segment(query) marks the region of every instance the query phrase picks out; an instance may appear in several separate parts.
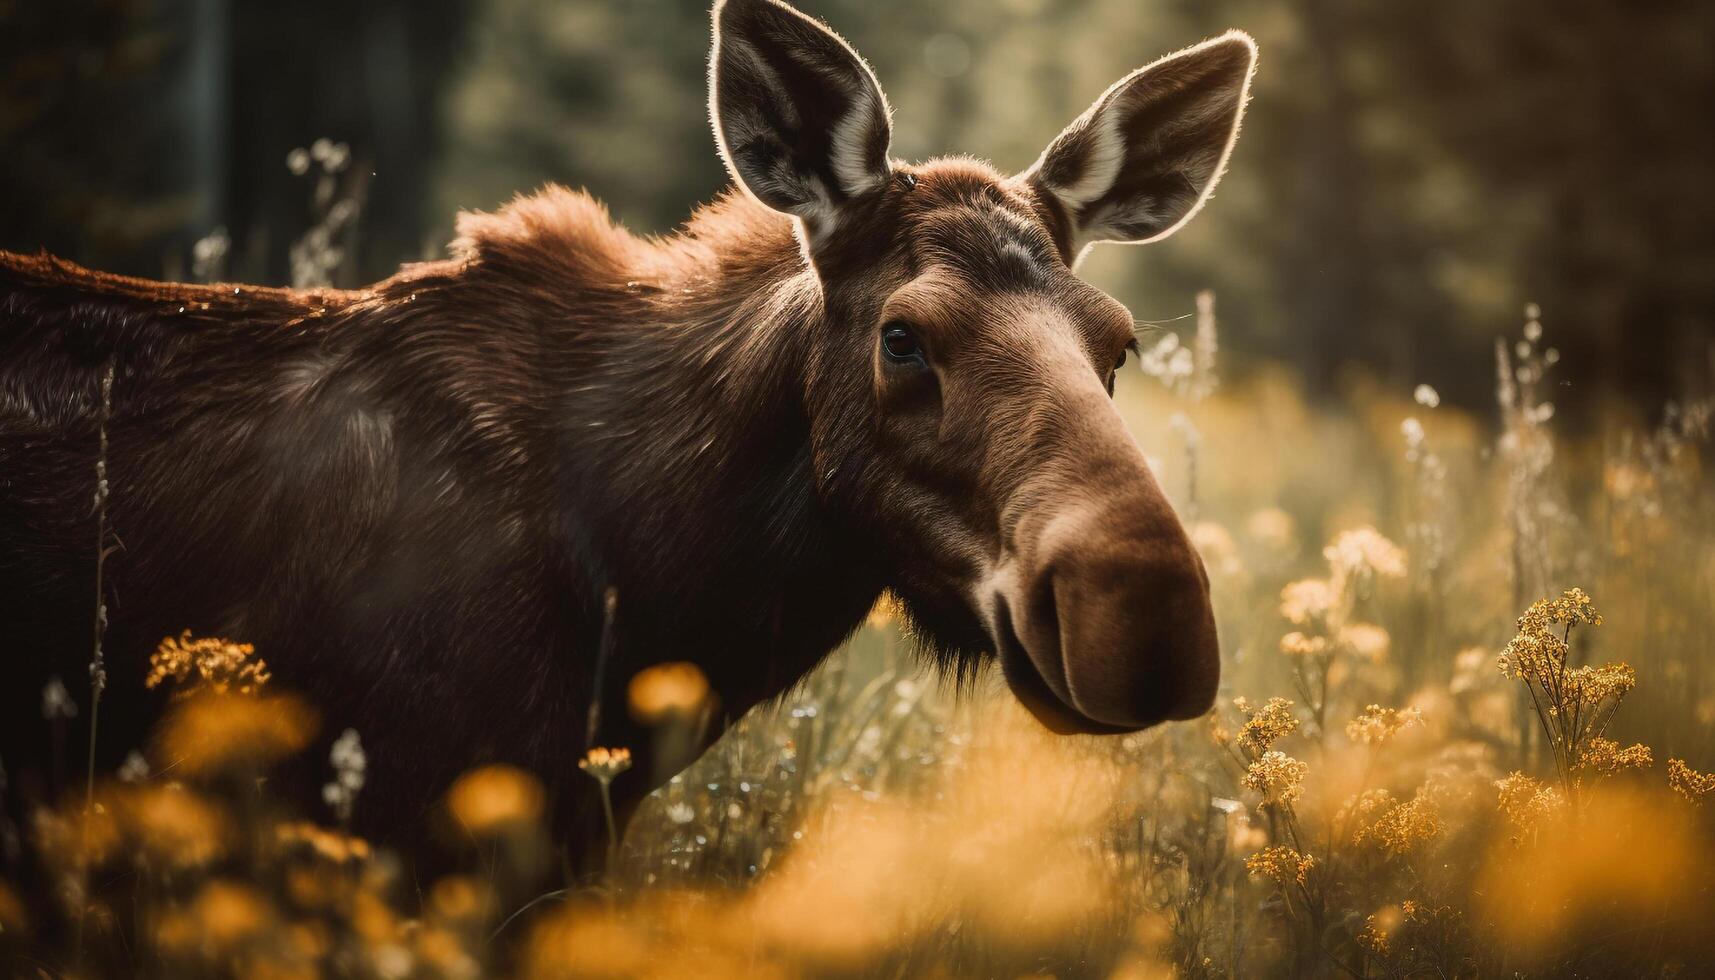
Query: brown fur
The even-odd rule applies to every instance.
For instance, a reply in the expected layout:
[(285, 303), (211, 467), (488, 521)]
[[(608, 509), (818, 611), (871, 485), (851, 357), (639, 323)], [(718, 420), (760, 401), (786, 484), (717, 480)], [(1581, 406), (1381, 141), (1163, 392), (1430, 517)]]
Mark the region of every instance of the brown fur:
[[(108, 561), (110, 702), (99, 754), (109, 765), (138, 743), (160, 705), (139, 691), (149, 650), (182, 629), (254, 642), (282, 685), (310, 696), (329, 736), (355, 726), (370, 753), (370, 782), (357, 806), (360, 829), (394, 840), (410, 835), (456, 773), (495, 760), (530, 768), (550, 786), (560, 830), (580, 846), (596, 825), (577, 766), (592, 703), (601, 706), (595, 742), (633, 746), (644, 758), (616, 787), (631, 802), (653, 786), (647, 740), (622, 710), (625, 680), (652, 662), (691, 660), (707, 673), (728, 718), (788, 689), (854, 628), (885, 587), (903, 597), (927, 645), (956, 666), (998, 657), (1014, 690), (1055, 727), (1123, 731), (1207, 709), (1218, 671), (1205, 577), (1183, 531), (1105, 393), (1132, 334), (1126, 310), (1072, 274), (1077, 239), (1065, 204), (1031, 174), (1008, 179), (969, 159), (889, 167), (881, 182), (811, 200), (794, 219), (734, 190), (662, 240), (631, 236), (585, 194), (551, 187), (494, 213), (461, 216), (451, 260), (414, 265), (367, 289), (347, 292), (150, 283), (95, 273), (50, 257), (0, 254), (0, 632), (10, 645), (1, 752), (35, 796), (54, 781), (39, 753), (35, 700), (49, 675), (83, 681), (94, 587), (93, 495), (100, 376), (113, 366), (109, 519), (120, 548)], [(793, 184), (791, 139), (744, 151), (774, 168), (783, 195), (854, 173), (835, 159)], [(895, 323), (908, 324), (925, 352), (920, 368), (887, 358), (876, 339)], [(765, 37), (786, 8), (759, 0), (731, 0)], [(325, 754), (311, 753), (295, 784), (313, 792)], [(603, 594), (619, 596), (605, 655)], [(831, 91), (827, 111), (870, 104)], [(853, 69), (812, 76), (873, 85)], [(873, 132), (857, 145), (873, 170)], [(841, 44), (815, 56), (855, 59)]]

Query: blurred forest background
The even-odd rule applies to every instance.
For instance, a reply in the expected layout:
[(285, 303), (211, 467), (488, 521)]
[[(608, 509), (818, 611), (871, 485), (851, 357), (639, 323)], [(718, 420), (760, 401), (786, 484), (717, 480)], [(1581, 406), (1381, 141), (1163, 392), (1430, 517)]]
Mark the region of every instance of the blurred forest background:
[[(910, 160), (961, 151), (1021, 170), (1065, 123), (1124, 71), (1230, 26), (1252, 31), (1264, 52), (1246, 132), (1216, 203), (1167, 247), (1097, 250), (1085, 272), (1148, 321), (1188, 315), (1197, 289), (1217, 292), (1229, 351), (1292, 365), (1313, 391), (1334, 392), (1353, 366), (1397, 385), (1429, 381), (1454, 405), (1487, 402), (1487, 346), (1534, 300), (1552, 321), (1586, 414), (1615, 399), (1652, 407), (1706, 378), (1715, 304), (1715, 7), (1704, 0), (1400, 3), (1387, 0), (945, 0), (803, 0), (800, 7), (835, 24), (872, 63), (896, 109), (894, 154)], [(0, 0), (0, 248), (47, 249), (88, 265), (147, 276), (190, 277), (194, 242), (224, 228), (232, 245), (221, 273), (237, 281), (289, 282), (288, 246), (315, 218), (309, 185), (285, 166), (289, 152), (323, 136), (348, 145), (360, 217), (341, 233), (351, 245), (334, 279), (347, 286), (385, 276), (401, 262), (441, 254), (458, 208), (488, 208), (550, 180), (589, 188), (635, 230), (666, 232), (725, 184), (704, 114), (707, 0), (299, 0), (281, 4), (219, 0)]]

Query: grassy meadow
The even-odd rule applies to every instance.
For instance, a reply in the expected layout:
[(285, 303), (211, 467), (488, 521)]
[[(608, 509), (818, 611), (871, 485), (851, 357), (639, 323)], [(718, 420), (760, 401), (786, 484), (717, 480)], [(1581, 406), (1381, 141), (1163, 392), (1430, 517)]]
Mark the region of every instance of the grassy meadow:
[[(1440, 405), (1437, 392), (1352, 374), (1336, 397), (1312, 402), (1287, 372), (1260, 368), (1223, 380), (1213, 301), (1202, 296), (1197, 317), (1153, 329), (1115, 396), (1206, 558), (1223, 641), (1223, 694), (1210, 717), (1124, 737), (1067, 739), (1042, 732), (992, 675), (962, 689), (923, 667), (888, 602), (823, 668), (776, 705), (748, 714), (708, 753), (649, 800), (625, 833), (605, 878), (556, 887), (539, 786), (507, 768), (472, 771), (448, 793), (445, 816), (465, 844), (463, 870), (411, 892), (391, 857), (342, 831), (378, 758), (365, 758), (359, 731), (335, 745), (323, 811), (291, 814), (255, 792), (255, 777), (308, 743), (311, 711), (267, 674), (267, 654), (234, 637), (166, 640), (149, 678), (111, 677), (107, 683), (165, 685), (183, 694), (152, 743), (61, 808), (7, 831), (51, 869), (56, 908), (27, 907), (20, 889), (0, 882), (0, 961), (16, 976), (468, 977), (487, 976), (1263, 977), (1699, 976), (1715, 954), (1715, 492), (1711, 493), (1710, 401), (1654, 407), (1646, 417), (1613, 405), (1582, 405), (1597, 424), (1567, 436), (1554, 408), (1585, 393), (1557, 385), (1553, 321), (1529, 309), (1514, 334), (1469, 355), (1494, 380), (1494, 410), (1471, 415)], [(708, 711), (702, 678), (689, 666), (656, 669), (633, 680), (631, 710), (654, 721), (661, 747), (691, 744)], [(45, 692), (43, 734), (82, 744), (55, 696)], [(598, 782), (630, 765), (621, 745), (584, 760)]]

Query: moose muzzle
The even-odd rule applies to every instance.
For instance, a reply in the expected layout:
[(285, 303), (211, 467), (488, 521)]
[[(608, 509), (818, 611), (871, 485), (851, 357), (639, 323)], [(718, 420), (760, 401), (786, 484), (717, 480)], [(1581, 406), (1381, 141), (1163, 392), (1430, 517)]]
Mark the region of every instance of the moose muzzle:
[(1147, 473), (1148, 499), (1129, 499), (1063, 512), (1045, 523), (1002, 582), (994, 599), (997, 639), (1005, 672), (1015, 692), (1051, 729), (1087, 732), (1137, 730), (1163, 721), (1195, 718), (1211, 708), (1219, 680), (1218, 645), (1206, 572), (1177, 518)]

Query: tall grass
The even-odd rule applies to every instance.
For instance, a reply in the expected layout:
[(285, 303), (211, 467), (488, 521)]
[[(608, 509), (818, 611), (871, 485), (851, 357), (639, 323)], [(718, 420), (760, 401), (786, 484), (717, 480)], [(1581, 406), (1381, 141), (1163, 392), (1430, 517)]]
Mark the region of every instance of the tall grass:
[[(1613, 406), (1592, 436), (1563, 437), (1546, 398), (1554, 356), (1538, 315), (1496, 349), (1498, 417), (1471, 417), (1443, 404), (1428, 385), (1401, 392), (1358, 377), (1328, 409), (1307, 404), (1290, 379), (1265, 370), (1215, 386), (1213, 300), (1202, 301), (1194, 341), (1157, 341), (1116, 397), (1190, 522), (1213, 582), (1225, 664), (1222, 699), (1208, 719), (1114, 739), (1044, 734), (991, 676), (963, 697), (918, 665), (886, 602), (856, 639), (778, 703), (740, 719), (713, 751), (670, 780), (636, 815), (600, 888), (553, 878), (541, 789), (528, 774), (496, 767), (467, 774), (445, 802), (471, 856), (466, 869), (407, 894), (389, 858), (346, 834), (285, 812), (255, 789), (257, 776), (308, 742), (308, 712), (240, 645), (188, 638), (164, 643), (153, 679), (180, 691), (139, 779), (96, 783), (90, 799), (38, 815), (25, 838), (61, 887), (56, 908), (28, 909), (0, 885), (0, 951), (56, 975), (76, 960), (51, 923), (85, 918), (86, 971), (172, 975), (539, 976), (1637, 976), (1696, 975), (1715, 954), (1708, 918), (1715, 863), (1715, 498), (1708, 478), (1710, 402), (1685, 399), (1649, 425)], [(702, 678), (680, 664), (633, 679), (632, 710), (655, 720), (658, 752), (695, 744), (708, 715)], [(330, 787), (362, 788), (355, 735), (333, 764)], [(609, 779), (629, 759), (599, 748), (585, 762), (592, 779)], [(333, 792), (330, 823), (363, 801)]]

